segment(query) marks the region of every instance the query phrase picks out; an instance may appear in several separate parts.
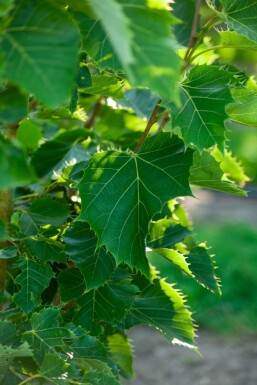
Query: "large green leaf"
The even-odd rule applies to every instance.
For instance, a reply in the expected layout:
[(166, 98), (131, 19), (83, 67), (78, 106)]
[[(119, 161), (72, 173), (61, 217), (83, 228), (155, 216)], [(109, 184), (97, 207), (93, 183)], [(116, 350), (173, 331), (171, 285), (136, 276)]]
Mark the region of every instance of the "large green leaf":
[(43, 198), (39, 198), (33, 202), (28, 210), (22, 212), (20, 219), (21, 232), (27, 235), (34, 235), (38, 233), (40, 226), (46, 225), (61, 226), (66, 220), (69, 214), (67, 207), (56, 201), (49, 199)]
[(171, 138), (169, 133), (161, 133), (147, 139), (138, 154), (123, 152), (111, 151), (98, 153), (93, 156), (81, 182), (79, 186), (82, 202), (82, 208), (79, 220), (88, 221), (98, 236), (100, 245), (105, 245), (119, 263), (123, 261), (149, 275), (149, 268), (145, 253), (145, 239), (148, 229), (148, 224), (152, 216), (161, 209), (163, 204), (170, 199), (179, 196), (192, 195), (188, 183), (188, 174), (192, 159), (192, 150), (187, 150), (186, 152), (182, 141), (175, 136)]
[(0, 135), (0, 189), (5, 189), (10, 187), (14, 187), (21, 186), (35, 182), (36, 178), (34, 171), (28, 164), (24, 154), (22, 150), (11, 142)]
[(127, 336), (123, 333), (115, 333), (107, 337), (108, 345), (108, 349), (111, 355), (113, 361), (117, 363), (121, 371), (122, 376), (126, 378), (130, 378), (135, 376), (133, 369), (133, 365), (132, 348), (129, 340)]
[(231, 74), (216, 66), (203, 65), (195, 67), (191, 70), (181, 85), (182, 108), (176, 112), (173, 123), (174, 128), (181, 127), (183, 137), (185, 141), (186, 145), (194, 144), (201, 150), (212, 146), (217, 143), (219, 147), (223, 147), (225, 138), (224, 135), (224, 121), (227, 117), (225, 110), (225, 105), (232, 101), (228, 84), (231, 82)]
[(29, 93), (33, 93), (44, 103), (50, 106), (56, 106), (62, 103), (66, 100), (70, 93), (74, 77), (74, 72), (76, 67), (79, 44), (79, 34), (77, 29), (73, 22), (66, 14), (49, 3), (38, 0), (22, 0), (15, 6), (11, 22), (8, 27), (3, 36), (2, 43), (2, 49), (5, 55), (4, 77), (18, 84), (23, 89)]
[[(93, 57), (97, 60), (102, 69), (110, 67), (116, 71), (122, 69), (125, 71), (132, 85), (137, 86), (145, 86), (156, 92), (161, 98), (169, 100), (178, 100), (177, 86), (180, 60), (175, 50), (175, 46), (172, 39), (170, 27), (174, 21), (168, 9), (167, 3), (163, 0), (156, 2), (151, 2), (144, 0), (133, 0), (129, 2), (126, 0), (116, 0), (116, 6), (121, 7), (122, 12), (128, 22), (127, 26), (129, 31), (131, 42), (133, 60), (125, 61), (123, 54), (123, 49), (117, 50), (117, 45), (113, 45), (110, 36), (109, 30), (106, 29), (106, 24), (110, 22), (109, 15), (101, 15), (101, 20), (95, 20), (91, 19), (85, 15), (76, 14), (75, 17), (79, 20), (80, 28), (82, 32), (84, 49)], [(119, 30), (115, 29), (115, 24), (112, 20), (109, 28), (119, 36)], [(91, 3), (97, 14), (97, 4)], [(123, 32), (124, 27), (122, 27), (121, 36), (123, 36)]]
[(69, 131), (63, 133), (59, 135), (51, 141), (46, 141), (34, 154), (32, 158), (32, 163), (39, 177), (47, 176), (51, 177), (54, 171), (58, 173), (70, 162), (75, 160), (77, 162), (83, 161), (89, 158), (90, 154), (87, 148), (81, 145), (80, 142), (88, 138), (88, 131), (80, 129), (75, 130)]
[(248, 126), (257, 127), (257, 92), (253, 90), (250, 90), (246, 88), (233, 88), (232, 91), (232, 95), (235, 101), (235, 102), (227, 105), (226, 111), (230, 118), (234, 121)]
[(232, 182), (227, 178), (225, 176), (221, 168), (220, 161), (216, 161), (214, 157), (208, 151), (203, 151), (203, 153), (195, 152), (194, 157), (194, 161), (190, 171), (190, 182), (191, 184), (218, 191), (230, 193), (242, 196), (246, 196), (246, 192), (237, 187), (234, 182)]
[(245, 1), (239, 0), (222, 0), (223, 10), (222, 8), (222, 13), (226, 19), (228, 25), (238, 32), (240, 34), (245, 36), (251, 40), (257, 42), (257, 4), (256, 0), (249, 0)]
[(106, 252), (105, 248), (102, 247), (97, 250), (97, 238), (94, 231), (90, 230), (90, 227), (88, 223), (81, 222), (77, 222), (73, 224), (71, 228), (67, 230), (64, 237), (64, 241), (66, 245), (66, 252), (70, 258), (80, 270), (84, 277), (87, 290), (101, 286), (108, 280), (116, 265), (115, 261), (112, 255)]
[(135, 303), (127, 315), (126, 324), (129, 327), (140, 324), (144, 324), (155, 327), (161, 334), (171, 342), (177, 342), (189, 344), (191, 346), (194, 336), (194, 328), (190, 313), (185, 304), (182, 295), (163, 279), (156, 279), (151, 283), (149, 282), (136, 298)]
[(74, 318), (74, 323), (80, 325), (87, 330), (97, 331), (96, 325), (101, 321), (105, 321), (113, 325), (117, 324), (117, 322), (121, 322), (128, 310), (133, 304), (135, 295), (139, 288), (131, 284), (131, 278), (123, 278), (115, 281), (110, 281), (103, 286), (85, 293), (77, 301), (80, 306), (80, 308)]
[(29, 313), (33, 311), (35, 307), (39, 304), (40, 300), (40, 296), (44, 289), (48, 287), (51, 279), (54, 275), (50, 266), (41, 264), (32, 260), (24, 258), (19, 265), (21, 272), (16, 279), (16, 283), (22, 287), (13, 297), (14, 301), (24, 312)]
[(37, 363), (42, 364), (44, 360), (47, 353), (57, 355), (56, 349), (64, 346), (63, 338), (70, 338), (70, 332), (65, 328), (59, 326), (60, 319), (59, 308), (44, 308), (38, 313), (34, 313), (31, 318), (31, 322), (32, 330), (26, 331), (23, 335), (23, 339), (28, 342), (32, 349), (34, 353)]

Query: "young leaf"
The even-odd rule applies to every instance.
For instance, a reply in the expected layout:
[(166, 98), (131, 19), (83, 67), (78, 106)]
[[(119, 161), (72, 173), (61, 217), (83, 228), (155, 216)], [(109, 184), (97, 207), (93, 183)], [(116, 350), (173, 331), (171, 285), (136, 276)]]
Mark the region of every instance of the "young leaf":
[(191, 346), (194, 336), (194, 328), (190, 313), (184, 303), (182, 295), (163, 279), (155, 279), (151, 284), (150, 281), (136, 298), (135, 303), (129, 312), (126, 319), (126, 326), (129, 327), (140, 324), (144, 324), (155, 327), (161, 334), (171, 342), (175, 342), (178, 340), (182, 343), (188, 344)]
[(70, 332), (65, 328), (59, 326), (60, 319), (59, 308), (44, 308), (38, 313), (34, 313), (31, 318), (31, 323), (32, 329), (24, 333), (23, 339), (28, 342), (34, 352), (35, 358), (38, 364), (42, 365), (43, 362), (47, 353), (55, 355), (58, 355), (56, 348), (64, 346), (64, 338), (70, 338)]
[(130, 378), (135, 376), (133, 368), (133, 364), (132, 349), (130, 342), (127, 336), (123, 333), (115, 333), (107, 337), (108, 345), (108, 349), (111, 355), (113, 361), (117, 363), (121, 371), (122, 376), (126, 378)]
[(99, 287), (105, 283), (113, 272), (116, 265), (115, 261), (112, 255), (106, 251), (103, 247), (97, 250), (97, 238), (94, 231), (90, 230), (89, 223), (75, 222), (72, 227), (67, 230), (64, 237), (64, 241), (66, 245), (66, 252), (70, 258), (80, 270), (84, 277), (87, 290)]
[(109, 151), (95, 154), (92, 158), (83, 178), (78, 186), (82, 200), (82, 209), (78, 220), (88, 221), (99, 238), (98, 245), (106, 245), (107, 249), (112, 253), (118, 263), (124, 261), (130, 266), (135, 267), (149, 276), (149, 268), (145, 253), (145, 238), (148, 228), (148, 224), (152, 216), (161, 209), (163, 204), (170, 199), (180, 196), (191, 195), (188, 180), (189, 167), (192, 161), (192, 150), (185, 151), (183, 142), (175, 136), (171, 138), (169, 133), (160, 133), (149, 138), (145, 141), (138, 154), (126, 152)]
[(227, 113), (232, 120), (238, 123), (248, 126), (257, 127), (257, 92), (253, 90), (250, 90), (246, 88), (232, 88), (232, 95), (235, 102), (227, 105), (226, 110)]
[(79, 34), (77, 29), (73, 22), (66, 14), (49, 3), (38, 0), (22, 0), (15, 6), (11, 22), (3, 35), (1, 47), (5, 55), (4, 77), (18, 84), (24, 90), (28, 93), (33, 93), (44, 103), (50, 106), (55, 107), (64, 102), (69, 96), (75, 74), (74, 72), (77, 61), (78, 50), (79, 46)]
[(21, 269), (21, 273), (16, 277), (16, 283), (21, 286), (21, 289), (15, 294), (13, 298), (15, 303), (26, 313), (31, 313), (34, 309), (39, 304), (40, 300), (40, 296), (44, 289), (48, 287), (51, 279), (54, 275), (50, 266), (41, 264), (32, 260), (24, 258), (18, 265)]
[(219, 34), (221, 39), (221, 43), (224, 47), (228, 48), (243, 49), (253, 50), (257, 51), (257, 43), (255, 43), (247, 38), (247, 37), (237, 34), (237, 32), (233, 31), (218, 31)]
[(173, 123), (174, 128), (181, 127), (183, 137), (187, 146), (193, 144), (201, 150), (217, 144), (219, 148), (222, 148), (224, 143), (224, 121), (227, 117), (225, 110), (225, 105), (232, 101), (228, 84), (231, 82), (231, 74), (224, 70), (216, 66), (204, 65), (195, 67), (191, 70), (181, 85), (182, 108), (176, 112)]
[(256, 0), (249, 0), (245, 1), (239, 0), (222, 0), (223, 7), (222, 12), (229, 26), (231, 27), (240, 34), (245, 36), (251, 40), (257, 42), (257, 21), (256, 23), (257, 15), (257, 4)]

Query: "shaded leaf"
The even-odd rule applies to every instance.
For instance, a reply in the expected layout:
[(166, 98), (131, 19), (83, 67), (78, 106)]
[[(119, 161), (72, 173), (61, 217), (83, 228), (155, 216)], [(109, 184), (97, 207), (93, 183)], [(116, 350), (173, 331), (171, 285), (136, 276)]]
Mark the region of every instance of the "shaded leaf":
[(66, 262), (66, 258), (63, 252), (64, 250), (63, 244), (54, 240), (45, 238), (44, 236), (40, 234), (37, 238), (33, 239), (33, 238), (26, 239), (24, 242), (27, 250), (30, 254), (32, 256), (39, 259), (43, 262)]
[(79, 357), (83, 358), (100, 359), (106, 359), (107, 357), (107, 351), (105, 346), (95, 337), (88, 335), (84, 335), (80, 337), (71, 345), (71, 347), (73, 352)]
[(225, 110), (225, 105), (232, 101), (228, 84), (231, 80), (231, 74), (216, 66), (202, 65), (193, 68), (181, 85), (181, 90), (182, 108), (176, 112), (173, 123), (174, 128), (178, 127), (181, 128), (183, 137), (187, 146), (193, 144), (201, 150), (217, 144), (219, 148), (222, 148), (225, 140), (224, 134), (225, 130), (224, 125), (224, 121), (227, 117)]
[(75, 299), (81, 296), (85, 290), (85, 284), (84, 279), (79, 269), (77, 268), (70, 268), (62, 271), (58, 274), (57, 278), (60, 290), (61, 300), (65, 302)]
[(32, 260), (24, 258), (18, 265), (21, 269), (21, 273), (16, 277), (16, 283), (22, 287), (13, 297), (14, 301), (25, 313), (29, 313), (33, 311), (35, 307), (39, 305), (41, 294), (45, 288), (47, 288), (49, 284), (51, 279), (54, 275), (50, 266), (41, 264)]
[(17, 122), (24, 118), (27, 114), (27, 99), (16, 87), (12, 86), (8, 86), (8, 87), (0, 92), (0, 121), (5, 123), (12, 124)]
[(0, 321), (0, 344), (3, 345), (11, 345), (14, 341), (17, 333), (14, 324), (10, 322)]
[(149, 120), (152, 113), (156, 105), (159, 101), (159, 97), (153, 94), (148, 90), (139, 88), (140, 89), (131, 89), (127, 91), (126, 91), (125, 95), (129, 102), (129, 106), (133, 109), (138, 116), (144, 119), (148, 119)]
[(148, 262), (145, 256), (145, 239), (148, 229), (148, 224), (151, 218), (156, 212), (160, 211), (163, 204), (170, 199), (179, 196), (192, 194), (188, 184), (188, 174), (192, 159), (192, 150), (185, 151), (183, 142), (174, 136), (171, 138), (169, 133), (160, 133), (147, 139), (138, 154), (110, 151), (95, 154), (91, 159), (89, 166), (85, 171), (84, 176), (79, 185), (80, 194), (82, 199), (82, 208), (79, 219), (89, 222), (99, 238), (99, 245), (105, 245), (119, 263), (124, 261), (129, 265), (140, 270), (145, 274), (149, 274)]
[(2, 39), (2, 49), (5, 55), (4, 77), (18, 84), (28, 93), (33, 93), (44, 103), (50, 106), (57, 106), (65, 101), (69, 95), (74, 76), (74, 71), (77, 59), (79, 44), (79, 34), (76, 27), (68, 16), (47, 2), (42, 2), (39, 0), (22, 0), (15, 6), (11, 21)]
[(18, 248), (15, 246), (8, 246), (2, 249), (0, 249), (0, 259), (8, 259), (16, 257), (17, 255)]
[(51, 381), (51, 384), (63, 385), (67, 384), (68, 374), (70, 370), (70, 364), (68, 363), (60, 357), (59, 356), (47, 353), (42, 364), (40, 371), (40, 373), (46, 380)]
[(174, 33), (175, 37), (179, 43), (187, 47), (188, 46), (192, 28), (194, 18), (195, 10), (195, 1), (193, 0), (180, 0), (172, 4), (172, 14), (179, 19), (181, 19), (179, 21), (173, 28)]

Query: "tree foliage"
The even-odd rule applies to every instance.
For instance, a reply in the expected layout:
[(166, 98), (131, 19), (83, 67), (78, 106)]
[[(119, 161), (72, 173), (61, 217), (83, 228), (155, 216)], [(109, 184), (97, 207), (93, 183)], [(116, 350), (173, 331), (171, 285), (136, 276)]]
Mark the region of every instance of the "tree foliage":
[[(170, 4), (165, 0), (108, 0), (104, 1), (40, 0), (0, 0), (0, 281), (0, 385), (41, 384), (120, 385), (120, 377), (133, 378), (132, 348), (125, 331), (136, 325), (145, 324), (157, 329), (168, 341), (195, 348), (195, 328), (191, 313), (179, 288), (165, 278), (165, 271), (158, 272), (152, 264), (152, 256), (165, 259), (210, 291), (221, 293), (212, 257), (205, 243), (197, 244), (180, 198), (193, 195), (192, 188), (196, 186), (239, 195), (247, 195), (242, 188), (248, 179), (240, 165), (230, 151), (226, 137), (227, 123), (257, 126), (256, 109), (257, 87), (252, 77), (231, 63), (225, 65), (214, 51), (218, 49), (237, 48), (256, 51), (257, 36), (256, 19), (257, 4), (255, 0), (244, 2), (237, 0), (205, 1), (205, 23), (200, 18), (199, 1), (183, 0)], [(210, 32), (221, 23), (222, 27), (212, 40)]]

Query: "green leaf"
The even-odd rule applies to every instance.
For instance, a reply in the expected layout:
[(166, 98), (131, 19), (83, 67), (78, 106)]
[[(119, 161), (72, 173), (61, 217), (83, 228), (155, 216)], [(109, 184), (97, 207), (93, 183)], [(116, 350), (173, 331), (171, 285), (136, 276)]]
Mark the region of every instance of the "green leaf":
[(229, 26), (231, 27), (240, 34), (256, 42), (257, 42), (257, 25), (256, 21), (257, 9), (257, 5), (256, 0), (249, 0), (245, 1), (237, 0), (222, 0), (223, 7), (222, 12)]
[(60, 290), (61, 300), (65, 302), (75, 299), (81, 296), (84, 292), (86, 288), (85, 285), (84, 279), (79, 269), (77, 268), (69, 268), (60, 272), (57, 277), (58, 282)]
[(188, 46), (192, 28), (194, 18), (195, 10), (195, 1), (193, 0), (180, 0), (175, 2), (175, 4), (171, 4), (172, 8), (172, 14), (179, 19), (180, 19), (178, 23), (173, 27), (174, 33), (175, 36), (178, 42), (186, 47)]
[(28, 184), (35, 181), (36, 179), (33, 168), (29, 166), (22, 150), (11, 142), (0, 135), (0, 189), (5, 189), (10, 187), (14, 187), (21, 186)]
[(135, 375), (133, 369), (133, 363), (132, 350), (130, 342), (127, 336), (123, 333), (115, 333), (107, 337), (108, 345), (108, 349), (111, 355), (113, 361), (117, 363), (121, 371), (122, 376), (126, 378), (133, 378)]
[(41, 233), (37, 238), (33, 239), (33, 238), (26, 239), (24, 242), (26, 248), (30, 255), (43, 261), (44, 262), (66, 262), (66, 258), (63, 252), (64, 250), (63, 244), (57, 241), (50, 239), (45, 238)]
[(15, 294), (13, 298), (15, 303), (27, 314), (32, 312), (36, 306), (38, 306), (40, 302), (40, 296), (43, 290), (47, 288), (49, 284), (51, 279), (54, 275), (50, 266), (41, 264), (32, 260), (24, 258), (18, 265), (21, 269), (21, 273), (16, 277), (16, 283), (21, 286), (21, 289)]
[(174, 128), (178, 127), (181, 128), (183, 137), (187, 146), (193, 144), (201, 150), (205, 148), (208, 148), (216, 144), (222, 149), (224, 142), (224, 121), (227, 117), (225, 110), (225, 105), (232, 101), (228, 85), (231, 80), (231, 74), (224, 70), (216, 66), (202, 65), (193, 68), (181, 85), (181, 91), (182, 107), (175, 115), (173, 125)]
[(230, 119), (238, 123), (248, 126), (257, 127), (257, 92), (253, 90), (250, 90), (246, 88), (232, 88), (232, 95), (235, 102), (227, 105), (226, 110), (227, 114), (229, 115)]
[(92, 95), (96, 95), (116, 98), (123, 99), (123, 94), (122, 90), (123, 86), (122, 82), (113, 76), (99, 75), (94, 75), (96, 76), (92, 76), (92, 82), (93, 82), (92, 86), (88, 87), (79, 87), (79, 91), (82, 91), (87, 94)]
[(57, 173), (65, 167), (70, 162), (76, 160), (77, 162), (84, 161), (89, 158), (90, 154), (87, 148), (82, 146), (79, 142), (87, 139), (89, 134), (86, 130), (80, 129), (72, 130), (59, 135), (54, 139), (50, 141), (45, 142), (34, 154), (31, 162), (35, 169), (38, 176), (41, 177), (50, 176), (51, 178), (54, 171)]
[(197, 281), (204, 286), (214, 292), (221, 293), (217, 277), (215, 275), (212, 258), (209, 254), (207, 249), (203, 246), (198, 246), (193, 248), (187, 256), (187, 261), (190, 266), (190, 270), (194, 276)]
[(17, 139), (23, 144), (24, 148), (34, 150), (38, 147), (38, 144), (42, 136), (41, 128), (36, 124), (29, 120), (23, 120), (25, 121), (21, 122), (18, 128), (16, 135)]
[(3, 36), (2, 43), (2, 49), (5, 55), (4, 77), (18, 84), (24, 90), (28, 93), (33, 93), (44, 103), (53, 107), (57, 106), (65, 101), (69, 96), (75, 73), (79, 44), (79, 34), (77, 29), (73, 22), (66, 14), (49, 3), (38, 0), (22, 0), (15, 6), (11, 22)]
[(23, 339), (28, 342), (34, 352), (35, 358), (38, 364), (42, 365), (43, 362), (47, 353), (55, 355), (59, 355), (55, 349), (64, 346), (63, 338), (70, 338), (70, 332), (65, 328), (59, 326), (60, 319), (59, 308), (44, 308), (38, 313), (34, 313), (31, 318), (32, 330), (26, 331), (23, 335)]
[(242, 196), (246, 196), (246, 192), (237, 187), (235, 184), (225, 177), (223, 172), (221, 168), (220, 162), (216, 161), (214, 157), (209, 153), (209, 152), (205, 151), (201, 154), (195, 151), (193, 165), (190, 170), (190, 183), (195, 185), (210, 189)]
[(34, 235), (38, 233), (40, 226), (49, 225), (57, 226), (61, 226), (66, 220), (69, 214), (68, 209), (62, 204), (56, 201), (50, 199), (44, 198), (39, 198), (33, 202), (28, 210), (22, 212), (20, 219), (20, 225), (22, 233), (29, 235)]
[[(167, 3), (162, 0), (157, 3), (144, 0), (133, 0), (128, 3), (127, 0), (116, 0), (116, 4), (121, 6), (122, 11), (129, 23), (129, 33), (132, 37), (131, 41), (133, 61), (128, 61), (124, 60), (123, 49), (117, 50), (117, 45), (113, 45), (105, 24), (106, 23), (104, 14), (102, 20), (93, 20), (84, 15), (75, 15), (79, 22), (83, 38), (83, 47), (91, 56), (97, 60), (102, 69), (110, 68), (116, 71), (123, 69), (126, 73), (130, 82), (134, 86), (144, 86), (149, 88), (165, 100), (171, 100), (178, 101), (177, 85), (180, 62), (172, 37), (170, 27), (174, 20), (169, 11)], [(118, 36), (120, 31), (116, 29), (115, 32)], [(114, 24), (109, 26), (114, 31)], [(95, 12), (97, 12), (97, 6), (95, 6)]]
[(26, 342), (23, 343), (23, 344), (17, 347), (13, 348), (9, 346), (4, 346), (0, 344), (0, 380), (0, 384), (6, 384), (6, 382), (1, 382), (2, 380), (6, 379), (6, 372), (13, 360), (17, 357), (23, 357), (21, 358), (28, 357), (32, 357), (33, 355), (32, 351), (31, 350)]
[(148, 238), (147, 239), (147, 246), (152, 249), (163, 248), (168, 248), (173, 246), (177, 243), (182, 242), (191, 232), (187, 228), (180, 225), (174, 225), (170, 219), (165, 218), (154, 222), (150, 222)]
[(9, 246), (7, 247), (6, 247), (2, 249), (0, 249), (0, 259), (9, 259), (13, 258), (17, 256), (17, 252), (18, 248), (15, 246)]
[(152, 216), (161, 209), (163, 204), (170, 199), (180, 196), (192, 195), (188, 184), (188, 174), (192, 159), (192, 150), (185, 151), (183, 142), (175, 136), (171, 138), (169, 133), (161, 133), (149, 138), (145, 141), (138, 154), (126, 152), (109, 151), (95, 154), (92, 158), (79, 185), (80, 194), (82, 199), (82, 208), (79, 220), (88, 221), (96, 233), (99, 239), (98, 245), (105, 245), (119, 263), (125, 261), (128, 265), (137, 268), (149, 276), (149, 268), (145, 253), (145, 239), (148, 229), (148, 224)]
[(116, 265), (113, 256), (102, 247), (97, 250), (97, 238), (94, 231), (90, 230), (90, 227), (88, 223), (76, 222), (65, 232), (64, 241), (66, 244), (66, 252), (70, 258), (80, 270), (84, 277), (87, 290), (99, 287), (107, 281), (114, 270)]
[(242, 49), (253, 50), (257, 51), (257, 44), (250, 40), (246, 37), (241, 35), (238, 35), (237, 32), (233, 31), (218, 31), (219, 35), (221, 39), (221, 43), (224, 47), (229, 48)]
[(145, 89), (129, 89), (125, 94), (125, 95), (129, 102), (129, 106), (133, 109), (138, 116), (144, 119), (148, 119), (149, 120), (152, 113), (156, 105), (159, 101), (159, 97), (151, 93), (149, 90)]
[(77, 356), (81, 358), (102, 359), (106, 359), (107, 357), (107, 351), (104, 345), (95, 337), (87, 335), (83, 335), (77, 339), (71, 346), (72, 350), (76, 355)]
[(1, 90), (0, 95), (0, 121), (5, 122), (3, 123), (13, 124), (17, 122), (26, 117), (27, 113), (27, 99), (15, 86), (10, 86), (5, 89)]
[(67, 384), (67, 377), (70, 370), (70, 364), (68, 363), (60, 357), (59, 356), (47, 353), (42, 364), (40, 371), (40, 373), (46, 380), (51, 381), (51, 383), (59, 385), (63, 385)]
[(0, 17), (5, 16), (9, 13), (13, 6), (13, 4), (14, 0), (1, 0), (0, 3)]
[(140, 324), (144, 324), (155, 327), (163, 336), (171, 342), (175, 343), (179, 341), (182, 344), (187, 344), (190, 348), (194, 337), (194, 329), (191, 314), (185, 305), (182, 295), (163, 279), (155, 279), (152, 283), (148, 282), (142, 291), (136, 298), (135, 303), (127, 315), (126, 326), (129, 327)]
[(10, 322), (0, 321), (0, 344), (3, 345), (11, 345), (14, 341), (17, 333), (14, 324)]
[(92, 290), (86, 293), (77, 301), (80, 306), (80, 309), (74, 317), (74, 323), (80, 325), (87, 330), (94, 330), (95, 326), (95, 323), (99, 323), (99, 321), (106, 321), (112, 325), (121, 322), (128, 310), (133, 305), (135, 294), (138, 290), (138, 288), (131, 284), (131, 278), (122, 278), (117, 280), (108, 282), (103, 286)]

